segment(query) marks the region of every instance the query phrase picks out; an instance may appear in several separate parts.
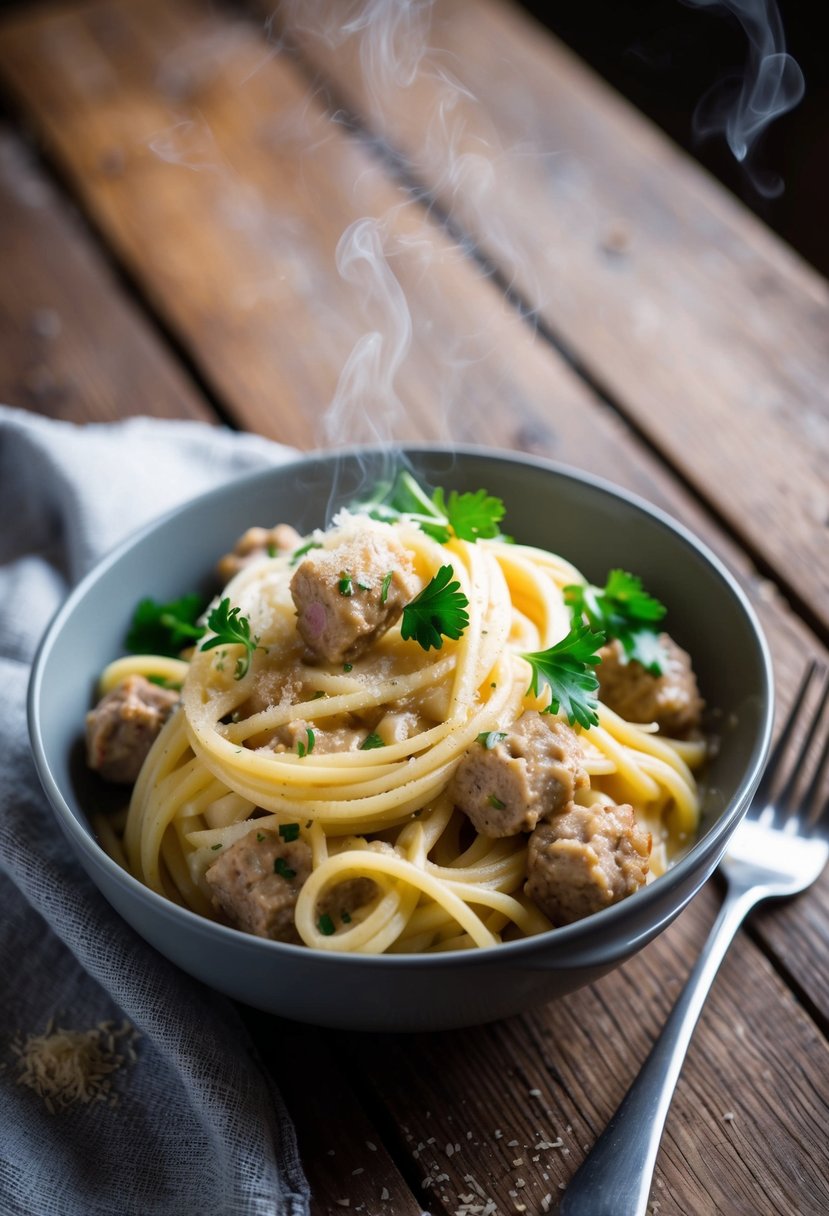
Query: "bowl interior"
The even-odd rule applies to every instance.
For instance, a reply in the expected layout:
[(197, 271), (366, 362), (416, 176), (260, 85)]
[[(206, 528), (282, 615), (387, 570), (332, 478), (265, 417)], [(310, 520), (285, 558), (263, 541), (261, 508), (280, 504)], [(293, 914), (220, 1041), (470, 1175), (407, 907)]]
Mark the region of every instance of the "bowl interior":
[[(592, 581), (603, 582), (609, 569), (619, 566), (640, 575), (649, 591), (668, 604), (667, 629), (692, 656), (707, 705), (716, 708), (722, 744), (707, 774), (703, 828), (696, 850), (733, 827), (765, 754), (771, 722), (771, 676), (767, 650), (753, 615), (735, 581), (691, 535), (657, 511), (610, 486), (540, 461), (474, 450), (452, 451), (411, 448), (404, 454), (415, 474), (431, 484), (464, 490), (483, 488), (505, 499), (507, 511), (504, 527), (517, 540), (551, 549), (573, 562)], [(103, 561), (69, 598), (48, 632), (35, 665), (29, 711), (35, 755), (45, 786), (66, 828), (89, 832), (87, 814), (109, 796), (83, 766), (80, 744), (84, 720), (100, 670), (123, 651), (124, 632), (137, 602), (146, 595), (163, 601), (195, 589), (216, 591), (211, 575), (216, 561), (248, 526), (287, 521), (303, 533), (328, 521), (333, 511), (366, 491), (391, 472), (389, 452), (364, 452), (312, 457), (248, 477), (193, 501), (138, 534)]]

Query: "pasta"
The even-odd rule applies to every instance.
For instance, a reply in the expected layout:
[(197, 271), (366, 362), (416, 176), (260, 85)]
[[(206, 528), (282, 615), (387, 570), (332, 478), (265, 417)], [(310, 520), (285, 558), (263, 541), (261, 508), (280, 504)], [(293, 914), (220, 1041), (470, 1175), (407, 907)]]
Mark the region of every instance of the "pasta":
[[(231, 579), (222, 594), (249, 624), (251, 645), (196, 646), (187, 661), (142, 655), (119, 659), (102, 673), (101, 691), (106, 694), (133, 673), (182, 683), (181, 706), (166, 722), (141, 768), (133, 791), (122, 843), (127, 866), (149, 888), (205, 917), (225, 919), (208, 872), (240, 842), (261, 842), (270, 869), (295, 881), (291, 933), (283, 938), (319, 950), (368, 953), (438, 951), (482, 947), (552, 929), (551, 919), (526, 895), (528, 832), (490, 837), (474, 830), (452, 795), (452, 781), (464, 756), (498, 739), (524, 714), (549, 709), (549, 690), (530, 691), (530, 666), (522, 654), (550, 648), (569, 632), (572, 617), (562, 588), (585, 581), (570, 563), (550, 552), (500, 539), (434, 539), (405, 518), (389, 524), (343, 512), (328, 532), (315, 534), (319, 560), (350, 542), (392, 544), (404, 554), (417, 584), (426, 587), (446, 565), (466, 600), (468, 621), (461, 633), (425, 650), (396, 621), (349, 661), (315, 660), (299, 632), (292, 588), (299, 562), (290, 551), (252, 558)], [(704, 762), (705, 746), (698, 738), (671, 740), (647, 723), (634, 724), (599, 702), (597, 726), (575, 728), (586, 781), (573, 793), (576, 806), (599, 808), (630, 803), (641, 828), (651, 834), (650, 876), (658, 876), (698, 829), (699, 794), (694, 772)], [(379, 585), (354, 587), (344, 570), (340, 591), (350, 596), (380, 595)]]

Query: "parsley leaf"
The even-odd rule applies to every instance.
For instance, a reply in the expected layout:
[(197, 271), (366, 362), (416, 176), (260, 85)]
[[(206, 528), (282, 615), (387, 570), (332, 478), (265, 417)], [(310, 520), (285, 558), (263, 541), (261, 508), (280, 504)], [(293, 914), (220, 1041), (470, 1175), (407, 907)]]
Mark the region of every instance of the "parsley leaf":
[(473, 492), (461, 493), (451, 490), (447, 501), (441, 488), (434, 490), (432, 500), (437, 508), (446, 515), (450, 526), (456, 537), (473, 542), (480, 538), (487, 539), (498, 537), (500, 533), (498, 525), (505, 515), (505, 506), (502, 500), (489, 495), (483, 489)]
[(299, 823), (288, 823), (279, 825), (278, 832), (281, 838), (287, 843), (297, 840), (300, 834), (300, 827)]
[(338, 589), (340, 594), (346, 597), (350, 597), (354, 595), (353, 580), (351, 575), (344, 571), (342, 571), (338, 584)]
[(480, 538), (488, 539), (502, 537), (498, 526), (505, 513), (503, 500), (489, 495), (484, 489), (462, 494), (452, 489), (447, 496), (443, 488), (437, 488), (430, 496), (408, 471), (402, 471), (392, 485), (382, 484), (368, 500), (351, 506), (353, 511), (367, 513), (374, 518), (387, 522), (394, 522), (405, 519), (415, 524), (435, 540), (444, 544), (452, 536), (473, 542)]
[(574, 624), (586, 619), (591, 628), (604, 633), (608, 639), (618, 639), (621, 644), (626, 660), (636, 660), (656, 677), (663, 672), (665, 660), (664, 649), (659, 640), (657, 624), (666, 613), (665, 605), (645, 591), (640, 578), (620, 569), (612, 569), (603, 588), (592, 585), (571, 585), (564, 588), (564, 597), (571, 609)]
[(289, 880), (296, 877), (296, 871), (290, 867), (282, 856), (277, 856), (274, 861), (274, 872), (285, 880)]
[(441, 649), (444, 636), (457, 641), (469, 623), (469, 617), (466, 611), (469, 602), (457, 580), (453, 580), (454, 568), (448, 564), (441, 567), (437, 573), (421, 591), (403, 610), (401, 632), (403, 640), (414, 638), (424, 650)]
[(533, 670), (529, 691), (539, 696), (543, 685), (549, 689), (551, 698), (549, 706), (542, 712), (557, 713), (561, 707), (572, 726), (577, 722), (585, 728), (598, 724), (596, 691), (600, 683), (592, 667), (600, 661), (595, 651), (606, 642), (604, 634), (594, 632), (586, 625), (576, 623), (565, 638), (546, 650), (522, 654)]
[(207, 620), (207, 626), (216, 635), (201, 643), (201, 650), (206, 651), (222, 645), (241, 645), (245, 647), (245, 654), (236, 660), (235, 679), (240, 680), (248, 671), (252, 655), (259, 645), (259, 636), (251, 637), (250, 623), (246, 617), (240, 615), (240, 607), (230, 607), (230, 598), (225, 598), (210, 613)]
[(322, 935), (329, 936), (335, 934), (335, 927), (332, 918), (328, 913), (324, 913), (319, 918), (317, 927)]
[(206, 629), (196, 623), (206, 606), (205, 598), (193, 592), (169, 603), (160, 603), (151, 598), (143, 598), (135, 609), (125, 643), (128, 650), (133, 653), (155, 654), (176, 657), (185, 646), (202, 637)]

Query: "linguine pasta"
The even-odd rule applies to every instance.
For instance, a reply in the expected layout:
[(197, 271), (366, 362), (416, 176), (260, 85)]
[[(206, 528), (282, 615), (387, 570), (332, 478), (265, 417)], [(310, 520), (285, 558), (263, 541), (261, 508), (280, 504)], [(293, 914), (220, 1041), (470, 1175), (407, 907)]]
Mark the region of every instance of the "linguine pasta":
[[(526, 897), (527, 838), (524, 833), (495, 839), (474, 833), (447, 791), (461, 757), (487, 732), (502, 730), (528, 709), (547, 709), (550, 697), (528, 691), (531, 671), (521, 652), (543, 650), (567, 635), (571, 616), (561, 588), (585, 580), (571, 564), (550, 552), (497, 539), (438, 543), (406, 520), (389, 524), (343, 513), (332, 532), (316, 534), (324, 547), (350, 532), (393, 531), (424, 585), (448, 562), (467, 599), (469, 622), (460, 637), (425, 652), (414, 640), (403, 640), (399, 621), (352, 663), (308, 662), (290, 589), (295, 566), (289, 553), (256, 559), (243, 567), (222, 592), (249, 622), (257, 647), (240, 679), (235, 646), (194, 650), (189, 662), (143, 655), (118, 660), (104, 671), (100, 688), (104, 693), (134, 672), (182, 682), (182, 704), (161, 730), (135, 784), (122, 841), (129, 870), (150, 888), (206, 917), (220, 920), (205, 876), (218, 857), (252, 831), (303, 842), (310, 848), (310, 874), (298, 892), (295, 927), (306, 947), (337, 952), (419, 952), (481, 947), (551, 929), (550, 920)], [(577, 791), (576, 803), (628, 802), (654, 841), (649, 872), (657, 876), (698, 829), (699, 795), (694, 773), (705, 757), (703, 742), (665, 738), (650, 724), (638, 726), (599, 703), (597, 726), (577, 730), (590, 785)], [(346, 900), (362, 879), (365, 901)]]

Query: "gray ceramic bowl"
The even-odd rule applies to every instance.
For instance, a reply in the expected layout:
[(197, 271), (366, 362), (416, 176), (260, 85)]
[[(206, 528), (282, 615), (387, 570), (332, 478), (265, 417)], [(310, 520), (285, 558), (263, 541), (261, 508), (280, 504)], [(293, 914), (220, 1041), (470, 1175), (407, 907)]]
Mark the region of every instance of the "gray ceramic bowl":
[(644, 502), (595, 479), (537, 460), (471, 449), (451, 452), (425, 447), (406, 451), (412, 469), (430, 483), (461, 489), (484, 488), (506, 500), (508, 529), (517, 539), (556, 550), (599, 583), (615, 565), (637, 572), (651, 592), (669, 605), (669, 630), (692, 655), (706, 703), (721, 712), (722, 744), (708, 774), (702, 831), (696, 844), (666, 875), (624, 902), (561, 930), (489, 949), (419, 956), (340, 956), (263, 940), (205, 920), (157, 896), (119, 868), (95, 841), (86, 814), (101, 794), (79, 757), (83, 721), (100, 669), (121, 652), (125, 627), (139, 598), (149, 594), (163, 601), (198, 587), (213, 590), (208, 580), (216, 560), (248, 526), (287, 520), (304, 532), (324, 522), (335, 508), (388, 472), (387, 457), (375, 451), (311, 457), (249, 477), (201, 497), (152, 524), (108, 556), (75, 590), (51, 625), (38, 653), (30, 685), (29, 710), (31, 740), (40, 776), (61, 825), (91, 877), (116, 910), (159, 951), (198, 979), (250, 1005), (288, 1017), (334, 1027), (388, 1031), (459, 1027), (496, 1019), (567, 993), (603, 975), (663, 931), (714, 870), (758, 780), (768, 746), (772, 717), (772, 679), (768, 651), (754, 615), (736, 582), (713, 555), (682, 527)]

